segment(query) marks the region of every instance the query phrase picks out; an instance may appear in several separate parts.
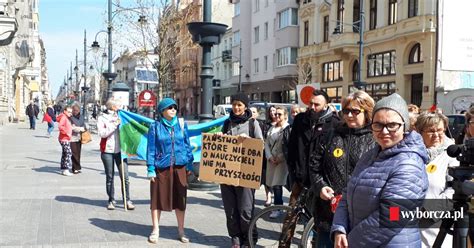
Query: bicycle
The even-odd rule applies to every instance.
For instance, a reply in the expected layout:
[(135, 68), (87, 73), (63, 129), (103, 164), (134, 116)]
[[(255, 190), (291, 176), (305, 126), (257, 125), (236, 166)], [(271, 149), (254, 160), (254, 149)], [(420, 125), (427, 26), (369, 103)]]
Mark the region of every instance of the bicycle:
[[(288, 214), (292, 214), (293, 218), (287, 220), (287, 223), (291, 222), (296, 224), (291, 240), (291, 246), (296, 245), (299, 247), (305, 247), (310, 243), (302, 244), (303, 232), (304, 228), (312, 218), (309, 208), (307, 206), (307, 201), (313, 199), (308, 196), (308, 188), (304, 187), (297, 200), (294, 208), (283, 205), (278, 205), (267, 207), (254, 216), (251, 221), (248, 234), (250, 247), (278, 247), (280, 240), (286, 240), (290, 237), (286, 235), (291, 235), (291, 231), (288, 226), (284, 226), (284, 222)], [(276, 211), (279, 211), (279, 214), (272, 214)]]
[(314, 228), (314, 217), (312, 217), (308, 222), (304, 229), (302, 237), (302, 244), (307, 244), (303, 247), (316, 247), (316, 245), (314, 242), (316, 239), (317, 232), (316, 231)]

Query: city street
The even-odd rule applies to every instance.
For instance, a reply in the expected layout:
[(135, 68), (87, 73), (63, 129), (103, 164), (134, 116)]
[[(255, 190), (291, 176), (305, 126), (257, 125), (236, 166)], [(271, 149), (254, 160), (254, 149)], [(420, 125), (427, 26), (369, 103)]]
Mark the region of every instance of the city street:
[[(50, 139), (46, 135), (46, 123), (37, 123), (36, 130), (29, 130), (28, 123), (0, 125), (1, 148), (0, 165), (0, 179), (1, 183), (0, 196), (0, 247), (7, 247), (151, 247), (156, 246), (146, 242), (151, 229), (149, 205), (149, 183), (146, 177), (146, 169), (143, 162), (134, 161), (129, 164), (131, 197), (136, 206), (134, 211), (125, 212), (121, 200), (120, 181), (116, 170), (115, 187), (115, 196), (119, 205), (113, 212), (106, 209), (107, 199), (105, 188), (105, 177), (99, 151), (98, 136), (93, 136), (93, 142), (82, 146), (82, 173), (68, 177), (59, 174), (59, 162), (61, 154), (61, 148), (57, 140), (57, 127)], [(158, 247), (225, 247), (230, 245), (225, 223), (225, 217), (219, 190), (211, 191), (193, 191), (189, 190), (185, 224), (185, 232), (192, 242), (184, 245), (177, 240), (176, 214), (168, 212), (162, 214)], [(263, 188), (257, 192), (256, 211), (263, 206), (264, 193)]]

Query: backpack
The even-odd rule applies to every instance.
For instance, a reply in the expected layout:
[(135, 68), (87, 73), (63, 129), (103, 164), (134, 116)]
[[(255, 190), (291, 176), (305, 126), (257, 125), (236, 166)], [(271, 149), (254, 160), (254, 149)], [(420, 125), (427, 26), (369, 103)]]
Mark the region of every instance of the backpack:
[[(249, 120), (249, 135), (251, 138), (255, 138), (255, 119), (251, 118)], [(226, 134), (229, 131), (230, 127), (230, 120), (228, 119), (224, 121), (223, 127), (222, 129), (222, 133)]]

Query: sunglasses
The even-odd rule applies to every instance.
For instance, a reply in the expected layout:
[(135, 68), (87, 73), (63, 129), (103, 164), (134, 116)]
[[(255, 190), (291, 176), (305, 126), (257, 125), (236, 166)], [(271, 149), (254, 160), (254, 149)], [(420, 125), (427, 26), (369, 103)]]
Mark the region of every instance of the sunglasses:
[(342, 112), (343, 114), (348, 115), (350, 113), (354, 116), (360, 115), (359, 114), (364, 112), (364, 110), (362, 109), (343, 109)]
[(172, 105), (168, 107), (167, 106), (167, 110), (173, 110), (171, 109), (177, 110), (177, 106), (176, 105)]

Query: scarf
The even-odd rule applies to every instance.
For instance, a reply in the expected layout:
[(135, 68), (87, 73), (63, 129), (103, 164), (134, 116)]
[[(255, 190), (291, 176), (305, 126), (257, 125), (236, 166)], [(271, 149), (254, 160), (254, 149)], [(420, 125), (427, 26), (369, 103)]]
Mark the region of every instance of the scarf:
[(79, 113), (77, 116), (72, 115), (70, 119), (72, 123), (72, 124), (79, 127), (83, 127), (85, 126), (84, 119)]
[(252, 116), (252, 112), (248, 109), (246, 109), (242, 115), (235, 115), (233, 111), (230, 112), (230, 120), (232, 123), (239, 124), (243, 123), (250, 119)]
[(429, 162), (433, 161), (436, 157), (443, 153), (449, 145), (453, 144), (452, 140), (450, 139), (446, 136), (444, 136), (444, 139), (442, 144), (437, 146), (438, 147), (433, 147), (427, 148), (428, 155), (429, 159)]
[(172, 120), (167, 120), (166, 118), (162, 117), (160, 120), (161, 123), (165, 126), (167, 130), (171, 132), (171, 129), (176, 125), (178, 120), (177, 117), (178, 116), (176, 116), (171, 119)]

